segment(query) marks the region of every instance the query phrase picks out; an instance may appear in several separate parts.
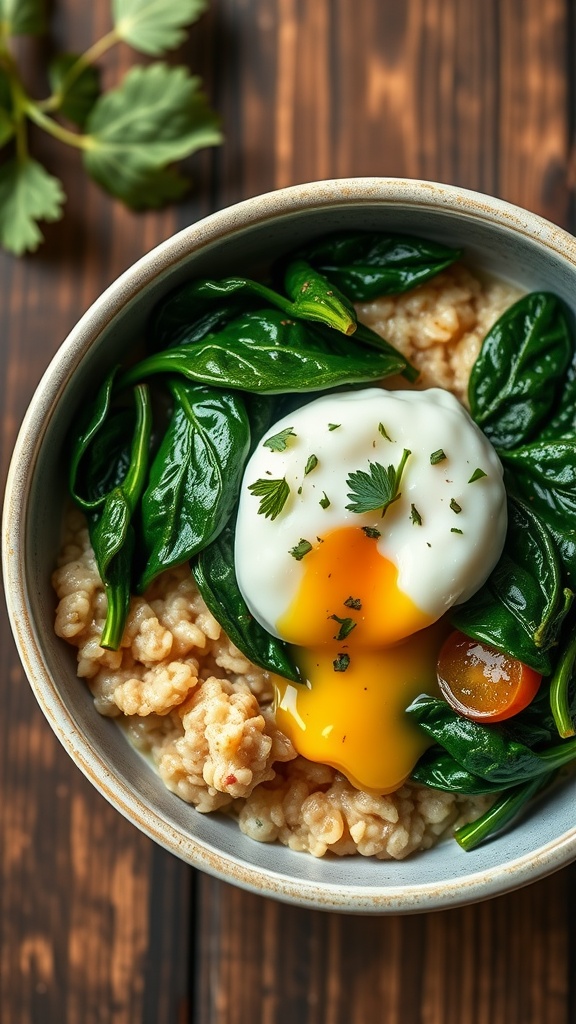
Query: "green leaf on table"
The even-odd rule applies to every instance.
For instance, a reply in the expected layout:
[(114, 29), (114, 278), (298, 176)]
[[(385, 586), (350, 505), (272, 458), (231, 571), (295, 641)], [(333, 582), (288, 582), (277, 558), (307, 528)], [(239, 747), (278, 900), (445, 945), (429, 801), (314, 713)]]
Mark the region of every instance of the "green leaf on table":
[(189, 178), (182, 174), (176, 166), (153, 169), (134, 186), (130, 194), (129, 205), (133, 210), (156, 209), (182, 198), (190, 188), (191, 182)]
[(48, 173), (40, 163), (32, 159), (18, 160), (14, 158), (0, 167), (0, 243), (4, 248), (18, 256), (27, 251), (35, 250), (43, 238), (38, 226), (37, 221), (58, 221), (62, 215), (62, 207), (65, 197), (60, 181)]
[(13, 36), (41, 34), (46, 30), (45, 4), (44, 0), (0, 0), (0, 25), (4, 34)]
[(59, 111), (69, 120), (82, 129), (85, 125), (87, 118), (100, 94), (100, 77), (99, 70), (91, 65), (86, 65), (76, 76), (70, 76), (71, 69), (78, 64), (79, 56), (75, 54), (61, 54), (53, 59), (48, 68), (49, 83), (53, 94), (59, 97)]
[(186, 37), (185, 27), (191, 24), (206, 10), (208, 0), (112, 0), (112, 10), (116, 34), (124, 41), (140, 52), (153, 56), (157, 56), (183, 43)]
[[(144, 67), (134, 67), (125, 76), (120, 86), (102, 95), (93, 107), (86, 124), (87, 137), (84, 158), (86, 170), (102, 187), (128, 204), (151, 206), (173, 195), (175, 177), (158, 176), (158, 171), (203, 147), (220, 143), (221, 137), (217, 119), (199, 88), (199, 79), (190, 76), (184, 67), (170, 67), (161, 62)], [(142, 202), (148, 188), (147, 202)]]

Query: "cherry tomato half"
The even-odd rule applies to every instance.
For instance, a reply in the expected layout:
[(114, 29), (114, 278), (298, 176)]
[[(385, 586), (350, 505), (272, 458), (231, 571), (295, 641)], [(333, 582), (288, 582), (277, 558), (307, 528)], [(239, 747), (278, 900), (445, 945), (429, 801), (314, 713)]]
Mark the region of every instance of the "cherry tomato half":
[(448, 637), (440, 651), (437, 666), (438, 683), (445, 700), (460, 714), (476, 722), (499, 722), (515, 715), (529, 704), (537, 693), (542, 677), (534, 670), (520, 661), (488, 645), (468, 637), (456, 629)]

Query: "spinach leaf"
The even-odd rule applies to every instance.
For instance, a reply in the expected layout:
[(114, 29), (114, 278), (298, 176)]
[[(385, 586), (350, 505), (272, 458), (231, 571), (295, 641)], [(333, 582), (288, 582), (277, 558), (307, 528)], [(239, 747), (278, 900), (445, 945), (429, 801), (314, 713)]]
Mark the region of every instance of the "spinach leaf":
[(321, 322), (348, 335), (353, 334), (356, 329), (356, 315), (352, 303), (323, 275), (312, 268), (310, 264), (303, 260), (294, 260), (288, 264), (285, 274), (284, 286), (293, 303), (293, 316), (308, 320)]
[(534, 436), (551, 411), (573, 353), (573, 345), (564, 306), (555, 295), (544, 292), (535, 292), (523, 297), (505, 312), (487, 334), (469, 379), (469, 402), (472, 416), (497, 449), (510, 449), (526, 443)]
[(267, 670), (297, 682), (301, 681), (299, 673), (291, 658), (286, 644), (269, 634), (251, 614), (239, 589), (234, 566), (234, 529), (228, 524), (213, 543), (204, 548), (192, 562), (192, 570), (199, 590), (208, 608), (240, 651), (254, 663)]
[(242, 398), (236, 394), (189, 384), (185, 381), (170, 378), (168, 384), (173, 403), (172, 417), (150, 469), (149, 481), (142, 498), (142, 533), (148, 560), (138, 588), (143, 591), (159, 573), (166, 569), (184, 562), (215, 538), (227, 521), (235, 505), (250, 440), (249, 422)]
[(121, 389), (151, 375), (161, 373), (178, 373), (192, 381), (220, 387), (269, 394), (297, 391), (325, 390), (339, 385), (372, 381), (400, 372), (406, 367), (406, 362), (399, 353), (371, 352), (360, 349), (344, 335), (318, 325), (306, 325), (300, 321), (288, 320), (280, 311), (269, 309), (246, 314), (229, 323), (219, 332), (193, 345), (182, 345), (151, 355), (125, 372), (117, 383)]
[(563, 439), (573, 440), (576, 436), (576, 361), (573, 361), (569, 367), (560, 386), (560, 390), (553, 408), (553, 414), (538, 434), (537, 441), (557, 441)]
[(154, 333), (161, 346), (194, 342), (206, 336), (212, 322), (212, 330), (218, 330), (235, 317), (266, 304), (286, 317), (308, 321), (317, 321), (345, 334), (352, 334), (356, 327), (356, 317), (353, 305), (322, 276), (302, 261), (290, 263), (286, 272), (287, 297), (261, 283), (247, 278), (231, 277), (220, 280), (198, 280), (186, 285), (174, 293), (160, 306), (155, 318)]
[(543, 675), (551, 671), (550, 658), (545, 652), (557, 643), (561, 627), (573, 598), (572, 592), (563, 587), (561, 567), (557, 551), (548, 531), (533, 509), (514, 499), (508, 499), (508, 530), (502, 556), (484, 586), (465, 603), (455, 608), (451, 616), (452, 624), (467, 635), (498, 648), (529, 665)]
[(144, 487), (148, 468), (152, 419), (150, 398), (147, 385), (138, 385), (134, 390), (135, 414), (132, 418), (131, 434), (126, 435), (126, 415), (122, 411), (110, 417), (110, 404), (114, 375), (114, 370), (106, 380), (97, 397), (86, 425), (80, 430), (73, 447), (70, 482), (71, 493), (76, 502), (88, 515), (89, 532), (100, 576), (104, 585), (108, 602), (107, 615), (100, 642), (102, 647), (117, 649), (120, 644), (130, 600), (131, 571), (135, 540), (133, 521), (135, 511)]
[(576, 740), (567, 740), (539, 751), (535, 751), (508, 735), (505, 726), (497, 724), (485, 725), (473, 722), (457, 714), (442, 700), (422, 694), (407, 708), (407, 712), (426, 734), (438, 743), (468, 772), (503, 788), (541, 776), (576, 759)]
[(422, 283), (449, 266), (459, 258), (462, 252), (426, 239), (371, 231), (362, 232), (346, 231), (329, 235), (304, 247), (297, 255), (309, 262), (330, 280), (352, 301), (368, 301), (383, 295), (400, 294)]
[(570, 580), (576, 581), (576, 440), (560, 440), (556, 441), (540, 441), (508, 451), (499, 452), (505, 467), (505, 478), (508, 491), (529, 504), (534, 513), (542, 519), (555, 541)]
[(501, 783), (490, 782), (466, 770), (444, 748), (438, 745), (434, 745), (425, 752), (419, 760), (412, 772), (411, 779), (417, 783), (449, 792), (455, 792), (470, 795), (477, 795), (502, 791), (503, 787)]
[[(362, 344), (369, 348), (389, 354), (393, 356), (397, 356), (397, 350), (379, 334), (364, 324), (358, 322), (354, 337), (354, 341)], [(405, 368), (401, 371), (401, 375), (411, 382), (415, 382), (420, 375), (420, 371), (406, 361)]]
[(468, 852), (475, 848), (497, 831), (501, 830), (518, 816), (535, 795), (551, 783), (556, 774), (554, 771), (517, 786), (503, 794), (482, 816), (475, 821), (467, 824), (455, 831), (454, 837), (461, 847)]

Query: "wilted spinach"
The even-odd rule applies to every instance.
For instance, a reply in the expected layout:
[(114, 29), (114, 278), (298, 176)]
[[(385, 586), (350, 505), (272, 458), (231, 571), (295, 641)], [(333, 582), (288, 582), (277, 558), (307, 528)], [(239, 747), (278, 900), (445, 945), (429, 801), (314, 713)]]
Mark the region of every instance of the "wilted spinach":
[(257, 665), (299, 683), (300, 675), (290, 656), (287, 645), (267, 632), (251, 614), (238, 587), (234, 564), (234, 529), (229, 525), (223, 530), (215, 541), (203, 549), (192, 562), (192, 570), (199, 590), (208, 608), (217, 619), (233, 642), (244, 655)]
[(453, 610), (451, 621), (454, 626), (473, 638), (493, 646), (524, 662), (543, 675), (551, 671), (550, 649), (557, 644), (562, 624), (573, 599), (573, 593), (563, 585), (561, 565), (554, 543), (546, 527), (532, 509), (517, 500), (508, 499), (508, 530), (503, 554), (484, 586), (467, 601)]
[[(134, 515), (147, 478), (152, 421), (150, 397), (147, 385), (137, 385), (133, 392), (135, 409), (133, 415), (123, 408), (109, 415), (115, 370), (105, 381), (84, 424), (80, 429), (73, 447), (70, 475), (70, 489), (75, 502), (86, 512), (92, 545), (108, 602), (108, 611), (100, 643), (104, 647), (115, 649), (119, 646), (128, 609), (132, 579), (132, 560), (135, 546)], [(126, 431), (128, 418), (131, 424), (131, 434)]]
[(573, 354), (573, 346), (565, 307), (555, 295), (544, 292), (533, 292), (523, 297), (505, 312), (487, 334), (470, 376), (469, 395), (471, 414), (497, 450), (514, 448), (532, 439), (551, 411)]
[(421, 694), (407, 709), (408, 715), (468, 773), (502, 789), (542, 776), (576, 759), (576, 738), (535, 750), (508, 734), (505, 723), (487, 725), (476, 723), (456, 713), (443, 700)]
[(359, 347), (342, 334), (319, 325), (307, 325), (301, 321), (289, 320), (280, 310), (266, 309), (244, 314), (225, 325), (218, 333), (208, 336), (192, 345), (180, 345), (154, 354), (126, 370), (118, 384), (123, 388), (155, 374), (179, 374), (189, 380), (213, 386), (265, 394), (279, 394), (295, 391), (323, 390), (342, 385), (378, 381), (389, 375), (403, 372), (407, 361), (395, 351), (372, 352)]
[(242, 397), (235, 393), (190, 384), (186, 381), (168, 378), (168, 387), (172, 400), (171, 418), (150, 469), (148, 483), (142, 497), (142, 538), (148, 559), (138, 587), (143, 591), (159, 573), (188, 560), (203, 547), (211, 542), (225, 525), (235, 506), (250, 441), (250, 426)]
[(344, 231), (328, 235), (303, 247), (297, 254), (316, 268), (332, 282), (351, 300), (363, 302), (385, 295), (400, 294), (429, 279), (456, 261), (462, 255), (460, 251), (429, 240), (405, 235), (385, 234), (378, 232)]

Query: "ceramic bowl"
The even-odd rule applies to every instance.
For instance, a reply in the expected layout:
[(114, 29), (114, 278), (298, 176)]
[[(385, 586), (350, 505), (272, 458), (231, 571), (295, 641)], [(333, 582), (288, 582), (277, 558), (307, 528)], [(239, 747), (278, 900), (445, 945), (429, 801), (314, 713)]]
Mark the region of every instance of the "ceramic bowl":
[(54, 596), (49, 582), (58, 545), (64, 491), (62, 447), (72, 416), (102, 374), (140, 333), (154, 305), (172, 288), (192, 276), (217, 277), (257, 269), (281, 253), (310, 238), (340, 228), (379, 229), (416, 234), (464, 247), (467, 258), (475, 265), (529, 289), (542, 288), (556, 292), (576, 310), (576, 241), (561, 229), (528, 212), (487, 196), (445, 185), (415, 180), (381, 178), (333, 180), (300, 185), (254, 198), (216, 213), (180, 232), (141, 259), (98, 298), (58, 350), (35, 393), (19, 434), (6, 489), (3, 528), (5, 586), (12, 626), (23, 665), (44, 714), (69, 754), (98, 790), (137, 827), (183, 860), (220, 878), (260, 894), (312, 908), (374, 914), (416, 912), (456, 906), (501, 894), (547, 875), (576, 858), (575, 780), (559, 786), (509, 831), (467, 854), (452, 839), (402, 862), (384, 862), (360, 857), (319, 859), (276, 845), (257, 844), (241, 834), (235, 822), (219, 815), (201, 815), (166, 789), (151, 767), (130, 747), (116, 723), (97, 714), (86, 686), (75, 677), (75, 652), (53, 634)]

